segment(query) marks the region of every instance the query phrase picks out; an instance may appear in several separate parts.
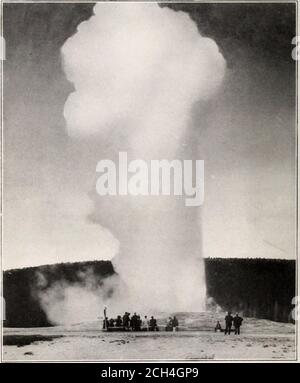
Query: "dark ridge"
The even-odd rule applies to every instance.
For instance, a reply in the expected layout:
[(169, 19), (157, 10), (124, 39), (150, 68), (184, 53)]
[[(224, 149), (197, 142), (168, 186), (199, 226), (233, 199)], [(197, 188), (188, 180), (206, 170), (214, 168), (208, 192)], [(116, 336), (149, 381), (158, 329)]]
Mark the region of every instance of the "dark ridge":
[(22, 347), (30, 344), (36, 342), (48, 341), (49, 342), (57, 338), (61, 338), (63, 336), (59, 335), (53, 336), (32, 335), (4, 335), (3, 338), (3, 345), (15, 345), (18, 347)]
[(242, 312), (244, 316), (260, 318), (283, 322), (289, 322), (293, 321), (291, 315), (293, 309), (292, 300), (296, 293), (295, 270), (295, 260), (280, 260), (255, 258), (251, 259), (219, 259), (205, 259), (206, 270), (207, 292), (208, 296), (213, 297), (215, 302), (225, 310)]
[[(253, 259), (240, 259), (208, 258), (205, 260), (207, 291), (207, 295), (224, 310), (238, 311), (245, 316), (267, 319), (284, 322), (292, 322), (291, 314), (293, 307), (292, 300), (295, 295), (295, 260)], [(36, 291), (46, 289), (56, 283), (62, 282), (84, 284), (82, 274), (91, 271), (96, 277), (96, 283), (101, 286), (103, 279), (115, 273), (111, 261), (87, 261), (89, 262), (65, 263), (10, 270), (5, 271), (3, 277), (3, 286), (6, 310), (6, 318), (4, 323), (5, 327), (40, 327), (52, 325), (49, 321), (39, 302)]]

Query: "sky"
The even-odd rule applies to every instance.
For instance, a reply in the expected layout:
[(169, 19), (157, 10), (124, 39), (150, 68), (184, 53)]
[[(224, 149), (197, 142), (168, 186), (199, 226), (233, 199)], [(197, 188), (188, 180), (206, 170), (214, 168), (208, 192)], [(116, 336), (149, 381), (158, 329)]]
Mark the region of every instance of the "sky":
[[(195, 103), (191, 117), (197, 148), (197, 158), (205, 161), (205, 199), (201, 211), (202, 252), (204, 257), (257, 257), (295, 259), (295, 64), (291, 56), (291, 42), (295, 28), (295, 4), (172, 4), (174, 10), (187, 12), (197, 25), (200, 33), (215, 40), (226, 61), (225, 78), (218, 92), (208, 101)], [(75, 33), (78, 24), (92, 15), (94, 4), (4, 4), (4, 35), (6, 42), (6, 59), (4, 66), (4, 213), (3, 266), (7, 269), (54, 263), (102, 259), (110, 259), (118, 251), (119, 241), (106, 229), (97, 224), (93, 218), (96, 163), (104, 156), (106, 143), (99, 139), (91, 140), (69, 136), (63, 113), (65, 101), (73, 88), (63, 71), (60, 50), (65, 41)]]

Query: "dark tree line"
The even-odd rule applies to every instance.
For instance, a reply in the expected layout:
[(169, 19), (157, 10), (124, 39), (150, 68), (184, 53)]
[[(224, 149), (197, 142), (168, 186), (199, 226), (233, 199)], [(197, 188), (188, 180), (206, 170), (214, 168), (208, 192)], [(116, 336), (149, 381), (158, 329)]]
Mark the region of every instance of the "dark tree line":
[(244, 316), (263, 318), (277, 321), (288, 322), (292, 320), (291, 316), (291, 312), (293, 308), (292, 300), (295, 295), (296, 288), (295, 283), (295, 261), (291, 260), (284, 260), (262, 259), (206, 259), (206, 266), (207, 292), (224, 310), (237, 311), (242, 312)]
[[(207, 295), (213, 298), (215, 302), (225, 310), (241, 312), (244, 316), (248, 316), (286, 322), (291, 321), (292, 299), (295, 295), (295, 262), (286, 260), (248, 259), (218, 259), (205, 259), (207, 290)], [(69, 283), (84, 283), (84, 275), (91, 271), (96, 278), (96, 282), (100, 287), (104, 278), (115, 273), (110, 261), (95, 261), (91, 262), (68, 263), (20, 269), (5, 271), (3, 276), (4, 292), (6, 307), (6, 314), (5, 327), (41, 327), (51, 325), (39, 303), (36, 293), (38, 285), (41, 290), (46, 289), (57, 282), (65, 281)]]

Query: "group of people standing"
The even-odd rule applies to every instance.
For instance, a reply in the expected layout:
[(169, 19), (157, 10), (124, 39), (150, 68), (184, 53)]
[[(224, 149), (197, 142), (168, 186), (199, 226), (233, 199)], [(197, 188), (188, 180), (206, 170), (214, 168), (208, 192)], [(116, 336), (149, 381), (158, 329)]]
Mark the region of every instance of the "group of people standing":
[(146, 315), (142, 320), (141, 316), (135, 313), (131, 316), (130, 312), (125, 312), (123, 316), (118, 315), (116, 319), (113, 318), (109, 319), (105, 316), (104, 322), (102, 327), (106, 329), (113, 328), (117, 328), (122, 329), (125, 331), (159, 331), (157, 324), (157, 320), (151, 315), (150, 321)]
[(234, 331), (235, 335), (240, 335), (240, 328), (242, 324), (243, 320), (243, 318), (239, 316), (239, 315), (237, 312), (235, 316), (230, 315), (232, 314), (229, 311), (225, 317), (225, 330), (223, 330), (219, 321), (217, 323), (215, 328), (215, 332), (219, 331), (222, 332), (224, 331), (224, 335), (230, 335), (232, 328), (232, 324), (234, 327)]
[[(159, 331), (159, 328), (157, 324), (157, 320), (152, 315), (150, 319), (145, 315), (143, 319), (136, 312), (131, 316), (130, 312), (125, 312), (123, 316), (118, 315), (116, 319), (112, 318), (109, 319), (106, 315), (106, 309), (104, 312), (105, 318), (103, 322), (103, 329), (110, 330), (139, 331)], [(215, 332), (224, 332), (225, 335), (230, 335), (233, 325), (235, 335), (240, 335), (240, 328), (244, 319), (237, 313), (233, 317), (229, 311), (225, 317), (225, 328), (224, 330), (218, 320), (215, 328)], [(169, 320), (165, 329), (167, 331), (178, 331), (178, 327), (179, 325), (178, 320), (175, 315), (174, 317), (169, 317)]]
[(175, 315), (174, 317), (169, 317), (169, 320), (165, 329), (167, 331), (178, 331), (178, 328), (179, 324), (178, 320)]

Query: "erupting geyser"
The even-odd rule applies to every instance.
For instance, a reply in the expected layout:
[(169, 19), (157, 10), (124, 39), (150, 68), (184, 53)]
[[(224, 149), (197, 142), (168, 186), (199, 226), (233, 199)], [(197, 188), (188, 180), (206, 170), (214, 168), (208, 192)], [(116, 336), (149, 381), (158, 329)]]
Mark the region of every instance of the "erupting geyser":
[[(99, 160), (104, 157), (116, 160), (119, 151), (128, 152), (128, 159), (143, 159), (147, 161), (154, 159), (197, 159), (196, 145), (190, 137), (189, 129), (195, 129), (190, 118), (191, 110), (196, 101), (207, 99), (216, 91), (224, 76), (225, 62), (214, 41), (201, 36), (196, 25), (186, 13), (174, 11), (166, 7), (162, 8), (154, 3), (100, 3), (94, 6), (94, 15), (87, 21), (81, 23), (75, 35), (69, 38), (62, 48), (64, 69), (68, 79), (74, 86), (74, 92), (70, 94), (66, 102), (64, 112), (69, 136), (77, 138), (93, 139), (100, 136), (103, 141), (108, 143), (105, 153), (99, 152)], [(199, 224), (199, 207), (186, 207), (182, 196), (95, 196), (93, 221), (109, 229), (120, 243), (119, 254), (112, 260), (119, 277), (107, 282), (115, 288), (110, 298), (110, 307), (117, 306), (119, 311), (126, 310), (198, 311), (204, 308), (206, 294), (204, 268), (201, 250), (201, 228)]]

